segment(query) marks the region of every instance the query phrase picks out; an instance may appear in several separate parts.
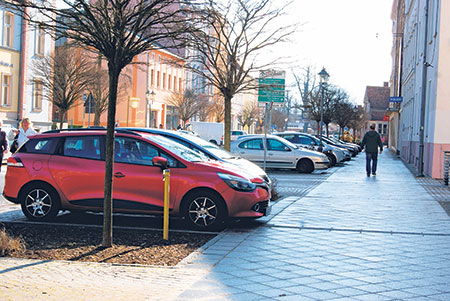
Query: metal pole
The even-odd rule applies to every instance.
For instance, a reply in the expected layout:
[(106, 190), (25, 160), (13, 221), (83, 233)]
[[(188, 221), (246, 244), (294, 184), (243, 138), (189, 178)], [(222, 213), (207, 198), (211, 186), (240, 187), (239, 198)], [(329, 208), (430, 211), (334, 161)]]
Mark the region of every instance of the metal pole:
[(150, 100), (149, 103), (149, 126), (151, 129), (152, 125), (152, 109), (151, 111), (152, 104), (152, 100)]
[(91, 93), (88, 97), (88, 111), (89, 109), (88, 113), (89, 111), (88, 116), (88, 128), (90, 127), (90, 123), (91, 111)]
[(168, 240), (169, 230), (169, 205), (170, 185), (170, 171), (169, 169), (165, 169), (164, 171), (163, 169), (164, 192), (164, 201), (163, 222), (163, 238), (164, 240)]
[(320, 143), (319, 147), (319, 151), (322, 152), (323, 148), (322, 144), (323, 122), (323, 105), (324, 95), (323, 88), (323, 84), (324, 83), (320, 82), (319, 87), (321, 91), (320, 111), (320, 119), (319, 130), (320, 128), (319, 135)]
[(130, 96), (128, 96), (127, 105), (127, 117), (126, 124), (128, 128), (129, 125), (129, 120), (128, 122), (129, 116), (129, 110)]
[(263, 170), (266, 171), (266, 167), (267, 149), (267, 119), (268, 107), (269, 105), (266, 101), (265, 106), (265, 114), (264, 123), (265, 121), (264, 130), (264, 142), (263, 140), (264, 153)]

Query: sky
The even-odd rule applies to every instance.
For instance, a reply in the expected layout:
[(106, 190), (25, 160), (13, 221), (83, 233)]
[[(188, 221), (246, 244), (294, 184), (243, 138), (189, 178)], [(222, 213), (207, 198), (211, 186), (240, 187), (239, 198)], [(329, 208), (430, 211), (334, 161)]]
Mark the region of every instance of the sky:
[(294, 40), (289, 46), (280, 44), (279, 51), (285, 53), (295, 59), (293, 65), (300, 73), (302, 68), (309, 66), (313, 67), (317, 74), (324, 66), (330, 75), (329, 82), (346, 90), (353, 102), (362, 105), (366, 86), (383, 86), (383, 83), (389, 81), (391, 71), (392, 23), (390, 17), (393, 0), (294, 0), (289, 11), (289, 19), (302, 24), (294, 36)]

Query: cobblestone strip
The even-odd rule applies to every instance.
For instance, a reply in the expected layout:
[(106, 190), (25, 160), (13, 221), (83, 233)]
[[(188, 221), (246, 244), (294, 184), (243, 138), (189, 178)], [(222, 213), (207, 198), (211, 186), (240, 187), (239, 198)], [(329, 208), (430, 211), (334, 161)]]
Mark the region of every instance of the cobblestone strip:
[(445, 211), (450, 218), (450, 188), (444, 185), (442, 181), (428, 177), (420, 177), (416, 178), (417, 182), (438, 202)]
[(186, 268), (186, 263), (180, 267), (169, 268), (128, 265), (120, 265), (59, 261), (47, 261), (5, 258), (0, 258), (0, 300), (9, 300), (104, 300), (110, 298), (114, 300), (173, 300), (206, 274), (207, 270), (192, 268)]

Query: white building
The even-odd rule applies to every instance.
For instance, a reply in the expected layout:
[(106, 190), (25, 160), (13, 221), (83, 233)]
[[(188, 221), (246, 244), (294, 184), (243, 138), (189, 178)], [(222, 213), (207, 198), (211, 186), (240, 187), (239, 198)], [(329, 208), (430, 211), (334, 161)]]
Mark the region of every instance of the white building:
[(395, 29), (397, 35), (402, 32), (401, 59), (397, 60), (402, 62), (400, 68), (400, 86), (397, 90), (401, 94), (391, 96), (403, 96), (403, 101), (399, 108), (398, 149), (403, 160), (417, 169), (418, 174), (422, 174), (441, 179), (443, 172), (443, 151), (450, 151), (450, 42), (450, 1), (430, 0), (394, 0), (393, 8), (398, 14), (404, 21), (404, 27)]

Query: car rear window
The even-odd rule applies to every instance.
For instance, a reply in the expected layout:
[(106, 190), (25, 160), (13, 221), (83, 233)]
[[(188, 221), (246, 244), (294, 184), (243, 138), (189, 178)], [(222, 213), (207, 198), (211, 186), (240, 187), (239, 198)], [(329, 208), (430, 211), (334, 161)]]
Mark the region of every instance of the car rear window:
[(48, 154), (52, 154), (54, 153), (59, 140), (59, 138), (55, 137), (51, 138), (45, 138), (31, 139), (26, 142), (19, 150), (18, 152), (21, 153), (29, 153)]
[(100, 136), (71, 136), (65, 138), (63, 149), (63, 155), (66, 156), (83, 158), (92, 159), (101, 159), (100, 146)]

